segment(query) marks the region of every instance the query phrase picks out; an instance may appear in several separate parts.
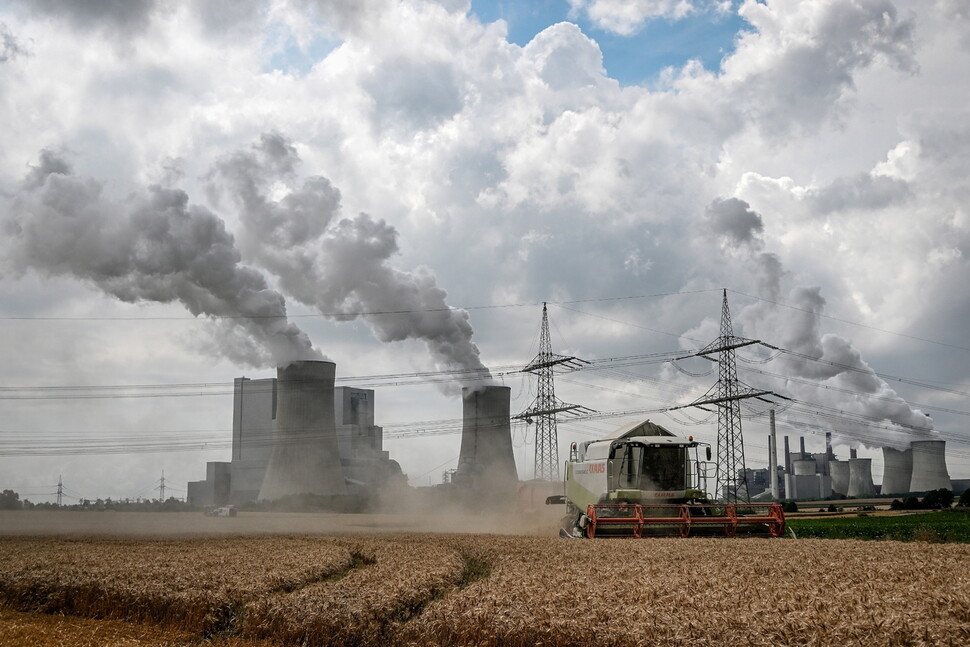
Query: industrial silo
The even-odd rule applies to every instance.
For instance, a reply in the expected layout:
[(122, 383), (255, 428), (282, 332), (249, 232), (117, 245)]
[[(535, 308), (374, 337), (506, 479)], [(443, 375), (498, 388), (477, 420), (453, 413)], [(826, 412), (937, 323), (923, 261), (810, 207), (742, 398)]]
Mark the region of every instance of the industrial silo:
[(829, 466), (831, 475), (832, 491), (836, 494), (847, 496), (850, 476), (849, 462), (845, 461), (831, 460)]
[(462, 388), (463, 412), (463, 424), (457, 476), (460, 480), (488, 490), (514, 492), (518, 481), (511, 438), (510, 411), (510, 388), (502, 386), (481, 386)]
[(871, 458), (855, 458), (849, 460), (849, 480), (847, 496), (852, 497), (865, 497), (872, 496), (876, 494), (871, 471)]
[(341, 465), (334, 416), (334, 391), (335, 363), (323, 361), (298, 361), (278, 370), (276, 418), (274, 428), (275, 442), (259, 495), (260, 500), (273, 500), (294, 494), (342, 495), (347, 493)]
[(943, 488), (951, 489), (951, 483), (945, 461), (945, 441), (941, 440), (926, 440), (911, 442), (912, 456), (912, 476), (909, 488), (910, 492), (924, 492)]
[(884, 473), (881, 494), (886, 495), (904, 494), (909, 492), (912, 478), (913, 464), (913, 449), (898, 450), (884, 446), (883, 450), (884, 464)]

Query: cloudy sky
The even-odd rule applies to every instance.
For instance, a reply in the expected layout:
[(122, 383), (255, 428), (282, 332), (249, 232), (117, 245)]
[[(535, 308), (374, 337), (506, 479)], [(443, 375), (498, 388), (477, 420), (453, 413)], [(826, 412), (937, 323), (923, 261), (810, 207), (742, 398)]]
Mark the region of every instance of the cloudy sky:
[[(857, 445), (880, 482), (882, 445), (900, 446), (914, 438), (945, 438), (951, 477), (970, 477), (970, 288), (970, 180), (966, 172), (970, 142), (970, 8), (961, 0), (538, 0), (534, 2), (445, 0), (0, 1), (0, 388), (0, 486), (45, 501), (61, 475), (72, 497), (151, 496), (162, 471), (179, 496), (210, 460), (228, 460), (232, 378), (272, 376), (275, 364), (319, 356), (336, 362), (339, 383), (373, 386), (388, 448), (416, 485), (434, 482), (458, 460), (459, 373), (488, 367), (495, 381), (512, 387), (514, 411), (528, 407), (535, 385), (515, 371), (536, 354), (542, 301), (548, 303), (555, 350), (593, 361), (586, 371), (558, 376), (557, 395), (600, 412), (598, 418), (560, 425), (561, 446), (603, 435), (634, 415), (713, 443), (717, 424), (702, 411), (662, 411), (700, 397), (716, 379), (705, 360), (667, 361), (717, 338), (723, 289), (727, 289), (736, 333), (778, 348), (738, 351), (742, 381), (794, 399), (779, 414), (780, 434), (804, 435), (810, 450), (821, 451), (825, 431), (834, 431), (840, 458)], [(766, 465), (766, 407), (745, 407), (748, 466)], [(512, 429), (521, 475), (531, 477), (533, 440), (526, 425)]]

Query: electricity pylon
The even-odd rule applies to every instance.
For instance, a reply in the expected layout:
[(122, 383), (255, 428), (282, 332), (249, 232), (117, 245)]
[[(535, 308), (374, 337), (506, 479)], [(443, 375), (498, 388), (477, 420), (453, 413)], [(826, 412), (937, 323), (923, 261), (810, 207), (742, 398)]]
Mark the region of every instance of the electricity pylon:
[(159, 483), (159, 485), (154, 488), (160, 491), (160, 502), (163, 503), (165, 502), (166, 479), (165, 480), (164, 470), (162, 470), (161, 477)]
[(559, 470), (557, 424), (557, 414), (564, 413), (576, 414), (582, 411), (592, 412), (592, 409), (578, 405), (563, 402), (555, 397), (553, 374), (557, 366), (572, 370), (576, 370), (589, 363), (575, 357), (559, 355), (552, 353), (546, 302), (543, 304), (539, 351), (535, 357), (522, 371), (537, 375), (537, 395), (531, 406), (525, 411), (512, 418), (525, 420), (528, 424), (535, 421), (536, 431), (534, 474), (536, 479), (559, 480)]
[[(775, 347), (760, 341), (738, 337), (733, 334), (732, 322), (725, 289), (723, 293), (720, 333), (718, 338), (696, 353), (679, 359), (690, 357), (702, 357), (718, 363), (719, 370), (718, 381), (704, 396), (690, 404), (672, 408), (668, 410), (692, 407), (704, 408), (704, 404), (717, 406), (718, 420), (716, 486), (715, 496), (729, 503), (750, 502), (745, 464), (744, 446), (741, 425), (740, 400), (754, 398), (771, 403), (762, 396), (770, 395), (784, 399), (789, 399), (770, 391), (756, 390), (742, 383), (737, 377), (735, 352), (738, 348), (758, 344), (777, 350)], [(716, 354), (717, 358), (710, 357)]]

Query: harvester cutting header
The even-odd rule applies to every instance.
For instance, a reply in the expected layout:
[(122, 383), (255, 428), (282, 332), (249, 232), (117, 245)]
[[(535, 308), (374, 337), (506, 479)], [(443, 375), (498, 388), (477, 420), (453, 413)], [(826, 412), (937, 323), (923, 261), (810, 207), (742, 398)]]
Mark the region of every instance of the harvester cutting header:
[[(707, 493), (707, 476), (712, 466), (710, 445), (678, 436), (648, 420), (626, 425), (604, 439), (572, 445), (566, 468), (564, 497), (551, 497), (549, 503), (566, 503), (567, 511), (561, 532), (562, 536), (591, 538), (606, 536), (635, 537), (672, 535), (686, 537), (697, 534), (734, 536), (739, 532), (777, 537), (783, 535), (785, 523), (781, 504), (722, 504), (711, 500)], [(705, 447), (704, 460), (698, 456), (701, 445)]]

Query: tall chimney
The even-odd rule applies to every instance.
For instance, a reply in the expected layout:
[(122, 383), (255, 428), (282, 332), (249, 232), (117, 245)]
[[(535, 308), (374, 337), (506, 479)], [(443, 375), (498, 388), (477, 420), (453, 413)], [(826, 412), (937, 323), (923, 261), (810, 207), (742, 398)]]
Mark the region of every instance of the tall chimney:
[(832, 432), (826, 432), (825, 436), (826, 448), (826, 455), (829, 461), (833, 459), (834, 455), (832, 449)]
[(791, 474), (791, 458), (789, 441), (789, 437), (786, 435), (784, 438), (784, 448), (785, 470), (785, 474)]
[(511, 438), (510, 411), (510, 387), (500, 386), (479, 386), (462, 388), (463, 410), (463, 423), (458, 470), (458, 474), (463, 477), (467, 476), (487, 490), (505, 490), (514, 491), (518, 480)]
[(769, 484), (772, 498), (778, 501), (779, 497), (776, 442), (777, 442), (776, 432), (775, 410), (771, 409), (769, 413), (770, 430), (769, 441)]
[(806, 454), (805, 441), (804, 436), (799, 436), (800, 448), (800, 455), (801, 453), (800, 459), (804, 461)]
[(274, 500), (285, 496), (305, 493), (317, 495), (342, 495), (347, 493), (340, 461), (334, 414), (334, 393), (335, 363), (323, 361), (298, 361), (278, 370), (277, 404), (275, 425), (275, 441), (259, 495), (260, 500)]

